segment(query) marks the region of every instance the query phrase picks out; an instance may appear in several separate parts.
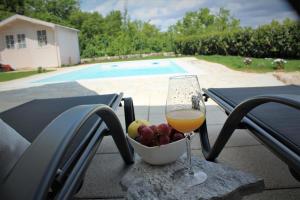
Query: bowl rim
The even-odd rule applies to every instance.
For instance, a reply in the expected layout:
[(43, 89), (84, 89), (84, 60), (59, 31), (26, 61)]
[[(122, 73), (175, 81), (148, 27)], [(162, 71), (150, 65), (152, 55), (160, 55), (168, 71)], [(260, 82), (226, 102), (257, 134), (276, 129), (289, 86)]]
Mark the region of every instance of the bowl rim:
[(136, 144), (141, 146), (147, 149), (150, 149), (161, 148), (168, 145), (172, 144), (176, 144), (177, 143), (182, 142), (182, 140), (185, 140), (185, 137), (179, 140), (166, 144), (157, 146), (149, 147), (138, 142), (132, 138), (128, 135), (126, 135), (128, 139)]

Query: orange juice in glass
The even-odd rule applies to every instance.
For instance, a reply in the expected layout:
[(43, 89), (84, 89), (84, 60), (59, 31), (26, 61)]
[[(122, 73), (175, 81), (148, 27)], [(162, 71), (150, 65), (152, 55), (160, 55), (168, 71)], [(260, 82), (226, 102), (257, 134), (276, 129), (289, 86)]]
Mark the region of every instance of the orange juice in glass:
[(195, 130), (201, 126), (205, 120), (205, 115), (202, 111), (190, 109), (183, 109), (181, 110), (177, 110), (166, 113), (166, 118), (168, 122), (172, 127), (178, 131), (185, 133), (187, 133)]

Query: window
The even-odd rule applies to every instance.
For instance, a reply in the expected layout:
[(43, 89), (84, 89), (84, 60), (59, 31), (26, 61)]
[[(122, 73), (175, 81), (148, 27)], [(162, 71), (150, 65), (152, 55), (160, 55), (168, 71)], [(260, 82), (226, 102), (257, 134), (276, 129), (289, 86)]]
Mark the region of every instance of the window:
[(15, 47), (14, 44), (14, 39), (13, 35), (6, 35), (6, 45), (7, 49), (13, 49)]
[(17, 35), (18, 43), (18, 48), (26, 48), (25, 34), (19, 34)]
[(38, 42), (39, 46), (43, 46), (47, 45), (47, 39), (46, 30), (39, 30), (38, 32), (37, 30), (37, 34)]

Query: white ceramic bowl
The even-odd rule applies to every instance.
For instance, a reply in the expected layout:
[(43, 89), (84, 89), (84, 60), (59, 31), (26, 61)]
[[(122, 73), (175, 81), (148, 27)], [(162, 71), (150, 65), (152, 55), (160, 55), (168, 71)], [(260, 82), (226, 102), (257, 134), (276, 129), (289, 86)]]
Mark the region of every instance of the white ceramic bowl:
[(158, 146), (152, 147), (148, 147), (136, 141), (128, 136), (127, 136), (130, 143), (133, 147), (136, 153), (146, 162), (153, 165), (162, 165), (170, 163), (176, 161), (186, 150), (185, 138), (165, 145)]

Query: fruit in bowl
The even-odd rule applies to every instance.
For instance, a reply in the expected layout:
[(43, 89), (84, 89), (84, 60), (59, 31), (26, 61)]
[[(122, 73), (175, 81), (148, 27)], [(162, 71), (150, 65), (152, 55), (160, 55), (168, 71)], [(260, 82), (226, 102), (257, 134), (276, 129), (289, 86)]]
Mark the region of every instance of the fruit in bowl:
[[(135, 128), (129, 129), (128, 127), (128, 135), (129, 141), (135, 150), (138, 155), (146, 162), (153, 165), (161, 165), (173, 162), (177, 160), (185, 151), (185, 145), (184, 134), (177, 131), (167, 124), (163, 123), (158, 125), (150, 125), (150, 123), (145, 120), (141, 120), (145, 123), (139, 125), (135, 125)], [(129, 125), (134, 124), (138, 123), (134, 121)]]
[(147, 126), (151, 124), (146, 120), (136, 120), (132, 122), (128, 127), (128, 135), (132, 138), (136, 138), (138, 135), (138, 128), (143, 126)]

